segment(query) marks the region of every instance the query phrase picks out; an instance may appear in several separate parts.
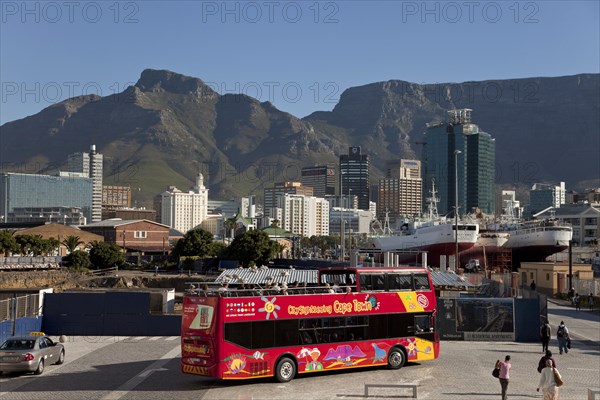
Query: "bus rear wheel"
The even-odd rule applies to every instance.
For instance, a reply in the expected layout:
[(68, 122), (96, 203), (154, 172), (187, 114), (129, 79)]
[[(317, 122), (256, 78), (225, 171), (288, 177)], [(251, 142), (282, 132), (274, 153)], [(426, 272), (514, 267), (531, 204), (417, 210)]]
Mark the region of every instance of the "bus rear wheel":
[(390, 369), (398, 369), (400, 368), (404, 365), (405, 361), (405, 357), (404, 353), (401, 349), (397, 347), (393, 347), (388, 354), (388, 364)]
[(281, 358), (277, 364), (275, 371), (276, 377), (279, 382), (284, 383), (291, 381), (295, 377), (296, 371), (296, 366), (293, 360), (289, 358), (285, 357)]

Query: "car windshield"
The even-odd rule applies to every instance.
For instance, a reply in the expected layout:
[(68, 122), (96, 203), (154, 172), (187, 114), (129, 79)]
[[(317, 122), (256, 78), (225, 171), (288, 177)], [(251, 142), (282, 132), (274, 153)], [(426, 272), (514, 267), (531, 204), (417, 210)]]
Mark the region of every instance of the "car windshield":
[(35, 342), (34, 340), (29, 340), (25, 339), (21, 340), (10, 339), (6, 341), (0, 346), (0, 350), (26, 350), (33, 349)]

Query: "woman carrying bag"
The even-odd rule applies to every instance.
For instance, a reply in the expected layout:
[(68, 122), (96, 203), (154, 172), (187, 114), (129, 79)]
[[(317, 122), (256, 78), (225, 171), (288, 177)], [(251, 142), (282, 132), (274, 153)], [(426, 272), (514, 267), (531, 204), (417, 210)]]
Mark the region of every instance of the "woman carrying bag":
[(539, 384), (537, 390), (538, 391), (542, 390), (544, 396), (542, 400), (558, 400), (558, 387), (563, 385), (562, 378), (559, 373), (557, 369), (552, 367), (552, 360), (546, 360), (546, 367), (542, 370)]

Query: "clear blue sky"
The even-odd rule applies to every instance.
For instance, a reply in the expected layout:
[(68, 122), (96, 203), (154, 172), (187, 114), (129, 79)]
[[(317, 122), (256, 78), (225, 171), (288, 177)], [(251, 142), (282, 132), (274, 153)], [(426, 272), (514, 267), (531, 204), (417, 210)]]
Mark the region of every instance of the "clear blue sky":
[(244, 92), (263, 101), (270, 100), (279, 108), (301, 117), (318, 110), (331, 110), (345, 88), (391, 79), (398, 79), (421, 83), (431, 83), (541, 76), (555, 76), (600, 72), (600, 13), (598, 1), (473, 1), (441, 2), (399, 1), (228, 1), (121, 1), (27, 2), (1, 0), (0, 65), (1, 97), (0, 124), (22, 118), (71, 96), (92, 92), (105, 95), (120, 91), (137, 80), (145, 68), (165, 69), (200, 78), (221, 92)]

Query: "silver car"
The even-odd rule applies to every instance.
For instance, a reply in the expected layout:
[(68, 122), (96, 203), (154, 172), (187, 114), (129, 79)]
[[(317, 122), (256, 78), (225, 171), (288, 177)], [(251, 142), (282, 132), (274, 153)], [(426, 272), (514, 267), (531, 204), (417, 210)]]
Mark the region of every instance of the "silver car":
[(6, 372), (33, 372), (37, 375), (42, 374), (46, 365), (55, 364), (63, 364), (65, 357), (65, 350), (63, 344), (52, 341), (48, 336), (24, 336), (22, 337), (12, 337), (6, 340), (0, 347), (0, 374)]

